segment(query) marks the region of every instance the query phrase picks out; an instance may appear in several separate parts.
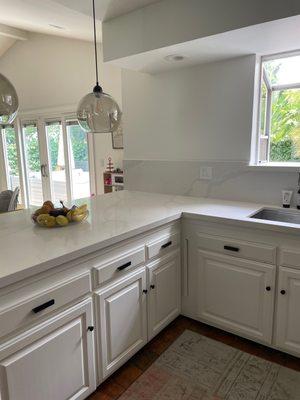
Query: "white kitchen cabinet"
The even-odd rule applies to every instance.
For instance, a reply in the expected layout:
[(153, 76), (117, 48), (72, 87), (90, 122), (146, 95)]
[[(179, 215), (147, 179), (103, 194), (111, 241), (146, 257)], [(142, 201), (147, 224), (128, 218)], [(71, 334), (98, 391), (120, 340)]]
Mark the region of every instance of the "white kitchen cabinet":
[(97, 302), (99, 325), (99, 345), (100, 349), (99, 360), (99, 364), (102, 371), (102, 379), (105, 378), (118, 368), (144, 345), (147, 343), (147, 304), (146, 273), (145, 267), (139, 269), (134, 273), (129, 274), (124, 278), (102, 289), (97, 292)]
[(276, 345), (282, 349), (294, 353), (292, 354), (300, 355), (300, 313), (299, 309), (300, 303), (300, 270), (284, 267), (280, 267), (279, 270), (278, 293), (277, 313), (276, 336)]
[(180, 269), (180, 251), (178, 249), (167, 256), (159, 259), (152, 263), (147, 265), (148, 281), (148, 288), (149, 292), (148, 297), (148, 339), (150, 340), (179, 315), (180, 311), (181, 298)]
[(198, 306), (198, 318), (203, 321), (210, 323), (226, 330), (233, 331), (240, 335), (255, 339), (265, 343), (271, 343), (272, 337), (275, 285), (275, 276), (276, 270), (275, 266), (237, 258), (220, 254), (197, 249), (196, 274), (197, 278), (198, 294), (197, 298)]
[(85, 398), (96, 389), (95, 373), (94, 348), (92, 306), (92, 300), (87, 300), (44, 322), (4, 343), (0, 347), (0, 400), (31, 400), (35, 399), (52, 400), (79, 400)]

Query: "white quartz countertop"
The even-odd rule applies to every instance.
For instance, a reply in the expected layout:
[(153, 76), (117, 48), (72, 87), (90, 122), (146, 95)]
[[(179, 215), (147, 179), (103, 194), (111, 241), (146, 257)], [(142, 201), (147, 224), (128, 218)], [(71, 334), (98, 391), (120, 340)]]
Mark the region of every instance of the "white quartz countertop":
[(166, 223), (178, 219), (183, 215), (187, 217), (200, 218), (206, 220), (218, 220), (223, 222), (232, 223), (296, 234), (300, 234), (300, 227), (294, 224), (261, 221), (248, 219), (248, 217), (264, 206), (259, 204), (210, 199), (127, 191), (122, 191), (100, 196), (86, 200), (90, 213), (88, 220), (81, 224), (68, 225), (67, 227), (47, 229), (36, 226), (32, 223), (30, 217), (32, 210), (27, 210), (4, 214), (0, 214), (0, 288), (46, 270), (50, 268), (108, 246)]

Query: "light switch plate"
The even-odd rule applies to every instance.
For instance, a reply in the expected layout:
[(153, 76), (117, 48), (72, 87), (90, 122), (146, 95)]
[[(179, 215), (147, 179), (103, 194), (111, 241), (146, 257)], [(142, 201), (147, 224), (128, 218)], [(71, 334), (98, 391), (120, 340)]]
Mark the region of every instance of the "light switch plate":
[(212, 178), (213, 168), (211, 167), (206, 166), (206, 167), (204, 166), (202, 167), (200, 167), (200, 179), (207, 180), (211, 180)]

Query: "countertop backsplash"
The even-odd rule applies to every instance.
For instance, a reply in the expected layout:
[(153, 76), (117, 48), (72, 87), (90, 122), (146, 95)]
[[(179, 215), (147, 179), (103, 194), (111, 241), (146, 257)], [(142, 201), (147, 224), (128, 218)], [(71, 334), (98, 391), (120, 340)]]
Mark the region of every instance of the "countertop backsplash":
[[(189, 196), (214, 198), (238, 201), (256, 202), (281, 206), (281, 191), (287, 189), (296, 191), (297, 187), (298, 172), (294, 171), (287, 171), (272, 169), (261, 170), (262, 168), (249, 167), (248, 162), (238, 161), (234, 162), (230, 161), (171, 161), (149, 160), (124, 160), (125, 178), (125, 187), (129, 190), (147, 191), (151, 192)], [(200, 168), (204, 166), (212, 167), (212, 180), (200, 179)], [(295, 204), (295, 195), (292, 202), (293, 207)]]

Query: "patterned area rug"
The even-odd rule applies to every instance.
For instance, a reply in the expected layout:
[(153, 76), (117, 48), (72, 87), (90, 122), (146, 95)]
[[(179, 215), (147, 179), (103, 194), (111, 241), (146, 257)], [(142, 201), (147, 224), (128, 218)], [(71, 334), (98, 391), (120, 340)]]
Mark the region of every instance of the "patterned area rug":
[(300, 373), (254, 356), (214, 340), (210, 339), (192, 331), (186, 330), (119, 399), (124, 400), (263, 400), (300, 400)]

